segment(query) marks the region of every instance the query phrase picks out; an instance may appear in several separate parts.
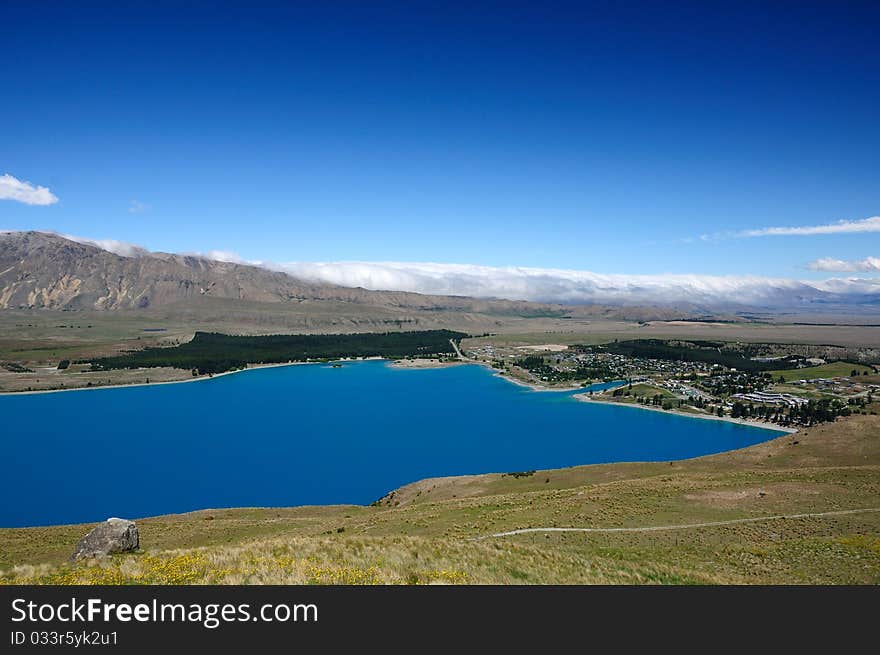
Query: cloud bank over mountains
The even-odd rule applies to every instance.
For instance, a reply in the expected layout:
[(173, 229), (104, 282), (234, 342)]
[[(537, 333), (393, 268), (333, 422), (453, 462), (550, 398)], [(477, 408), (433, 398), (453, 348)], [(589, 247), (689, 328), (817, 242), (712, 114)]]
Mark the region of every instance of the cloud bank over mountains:
[[(880, 278), (835, 278), (813, 281), (755, 276), (726, 276), (691, 274), (664, 274), (650, 275), (604, 274), (578, 270), (523, 267), (495, 267), (466, 264), (390, 262), (299, 262), (277, 263), (245, 259), (233, 251), (214, 250), (204, 253), (184, 253), (224, 262), (256, 266), (283, 272), (307, 281), (374, 290), (406, 291), (434, 295), (446, 295), (570, 304), (609, 304), (737, 306), (787, 306), (818, 302), (851, 304), (880, 303)], [(827, 270), (873, 270), (875, 269), (844, 269)]]
[[(218, 261), (256, 266), (283, 272), (308, 281), (377, 290), (406, 291), (436, 295), (449, 295), (570, 304), (601, 304), (682, 305), (714, 307), (788, 307), (822, 303), (852, 305), (875, 305), (880, 309), (880, 277), (834, 277), (823, 280), (803, 280), (754, 276), (728, 276), (689, 274), (660, 274), (654, 275), (602, 274), (589, 271), (524, 267), (495, 267), (467, 264), (386, 262), (300, 262), (280, 263), (246, 260), (233, 252), (216, 250), (203, 253), (181, 253)], [(134, 244), (111, 239), (96, 240), (68, 235), (59, 235), (74, 241), (91, 245), (124, 257), (152, 256), (149, 251)], [(810, 266), (816, 270), (855, 271), (880, 271), (880, 259), (868, 258), (861, 263), (821, 258)]]
[(487, 297), (569, 304), (686, 304), (713, 306), (737, 305), (752, 306), (783, 306), (814, 302), (836, 302), (851, 303), (880, 302), (880, 279), (839, 278), (820, 281), (810, 281), (752, 276), (721, 276), (686, 274), (635, 275), (612, 275), (573, 270), (518, 267), (493, 267), (459, 264), (378, 262), (353, 262), (311, 263), (299, 262), (277, 265), (273, 267), (304, 279), (347, 286), (359, 286), (369, 289), (411, 291), (430, 294)]
[(141, 247), (131, 243), (110, 239), (101, 239), (97, 240), (88, 238), (65, 234), (57, 234), (66, 239), (79, 243), (93, 246), (124, 257), (132, 257), (150, 255), (149, 251)]

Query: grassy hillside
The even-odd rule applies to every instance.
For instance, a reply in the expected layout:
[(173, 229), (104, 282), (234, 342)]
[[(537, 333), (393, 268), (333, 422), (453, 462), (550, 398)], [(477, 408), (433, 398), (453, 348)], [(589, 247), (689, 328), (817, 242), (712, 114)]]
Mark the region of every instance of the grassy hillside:
[(798, 369), (769, 371), (776, 381), (782, 376), (786, 382), (794, 380), (808, 380), (822, 378), (828, 378), (840, 376), (849, 377), (853, 370), (859, 371), (859, 375), (870, 374), (873, 372), (871, 368), (866, 366), (844, 362), (834, 362), (818, 366)]
[[(7, 583), (621, 583), (880, 583), (880, 512), (792, 518), (796, 514), (880, 508), (880, 416), (856, 415), (742, 450), (680, 462), (611, 464), (541, 471), (422, 480), (391, 493), (373, 507), (354, 506), (213, 510), (139, 520), (143, 553), (111, 557), (97, 564), (68, 565), (63, 562), (90, 525), (0, 530), (0, 580)], [(587, 527), (596, 528), (674, 526), (768, 516), (787, 516), (759, 522), (648, 531), (591, 533), (537, 533), (498, 537), (488, 535), (520, 528), (551, 527)]]

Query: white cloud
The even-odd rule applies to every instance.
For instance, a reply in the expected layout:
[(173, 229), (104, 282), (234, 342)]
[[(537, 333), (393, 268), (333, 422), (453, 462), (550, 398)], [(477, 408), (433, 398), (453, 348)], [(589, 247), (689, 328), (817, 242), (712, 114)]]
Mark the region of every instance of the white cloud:
[(222, 262), (243, 265), (260, 267), (281, 272), (281, 266), (269, 263), (265, 263), (260, 260), (247, 260), (237, 253), (233, 251), (225, 250), (211, 250), (206, 252), (198, 251), (189, 251), (178, 253), (184, 256), (190, 256)]
[(272, 266), (294, 276), (312, 281), (377, 290), (399, 290), (429, 294), (466, 296), (574, 304), (591, 303), (661, 304), (686, 303), (711, 305), (728, 304), (786, 304), (816, 300), (844, 300), (836, 296), (846, 296), (853, 300), (855, 296), (880, 294), (880, 280), (834, 279), (816, 282), (753, 276), (719, 276), (692, 274), (612, 275), (575, 270), (516, 267), (494, 267), (460, 264), (379, 262), (353, 262), (311, 263), (299, 262)]
[(880, 232), (880, 215), (858, 220), (842, 220), (835, 223), (813, 226), (785, 227), (770, 227), (744, 231), (738, 234), (744, 237), (777, 236), (782, 235), (818, 235), (852, 233)]
[(232, 251), (216, 250), (212, 250), (205, 253), (193, 253), (197, 256), (212, 260), (236, 264), (255, 265), (259, 265), (259, 262), (251, 262), (247, 261), (238, 254)]
[(40, 186), (35, 186), (30, 183), (20, 180), (9, 174), (0, 175), (0, 199), (5, 199), (17, 201), (29, 205), (50, 205), (58, 202), (58, 198), (46, 187)]
[(59, 236), (76, 242), (93, 246), (124, 257), (136, 257), (148, 254), (148, 251), (138, 245), (127, 242), (110, 239), (93, 239), (64, 234), (59, 234)]
[(769, 227), (731, 232), (725, 232), (701, 235), (700, 240), (707, 241), (730, 238), (746, 238), (772, 236), (805, 236), (839, 234), (868, 233), (880, 232), (880, 215), (868, 218), (855, 220), (843, 220), (833, 223), (809, 226)]
[(876, 257), (868, 257), (864, 259), (856, 261), (850, 260), (843, 260), (831, 258), (822, 258), (809, 263), (808, 266), (811, 270), (837, 272), (880, 272), (880, 258)]
[(149, 209), (149, 205), (143, 203), (136, 199), (132, 199), (129, 206), (128, 211), (130, 213), (142, 213)]

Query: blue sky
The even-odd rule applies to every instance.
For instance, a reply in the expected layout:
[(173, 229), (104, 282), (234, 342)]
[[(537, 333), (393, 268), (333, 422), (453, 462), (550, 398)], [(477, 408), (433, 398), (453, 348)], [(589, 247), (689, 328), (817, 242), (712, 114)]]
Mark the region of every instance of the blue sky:
[[(5, 63), (0, 98), (0, 175), (12, 176), (0, 205), (0, 229), (43, 229), (95, 238), (113, 238), (164, 251), (234, 251), (247, 260), (436, 262), (573, 269), (622, 274), (694, 273), (820, 278), (836, 275), (877, 275), (869, 266), (855, 274), (808, 270), (807, 263), (822, 259), (862, 262), (880, 255), (880, 226), (847, 233), (741, 236), (742, 231), (775, 227), (808, 227), (868, 219), (880, 214), (880, 52), (878, 3), (660, 3), (622, 8), (615, 3), (512, 3), (475, 9), (471, 3), (383, 3), (380, 8), (332, 2), (179, 7), (174, 3), (6, 3), (0, 4), (0, 56)], [(59, 200), (50, 204), (29, 204), (10, 198), (26, 182)]]

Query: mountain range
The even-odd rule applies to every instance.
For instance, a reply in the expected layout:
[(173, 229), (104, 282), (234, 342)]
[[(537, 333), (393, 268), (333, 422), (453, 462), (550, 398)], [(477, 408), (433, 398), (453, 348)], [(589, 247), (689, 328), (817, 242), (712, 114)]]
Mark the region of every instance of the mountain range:
[[(363, 308), (391, 308), (425, 312), (447, 311), (529, 317), (559, 317), (571, 314), (639, 318), (642, 311), (619, 312), (612, 308), (582, 306), (577, 308), (548, 303), (431, 295), (399, 291), (379, 291), (306, 281), (283, 272), (257, 266), (215, 260), (207, 257), (135, 250), (123, 256), (90, 244), (72, 240), (53, 233), (28, 231), (0, 233), (0, 309), (38, 309), (115, 311), (178, 307), (209, 299), (265, 304), (340, 303)], [(657, 309), (646, 312), (652, 316), (668, 317), (682, 313)]]
[[(880, 286), (871, 280), (827, 280), (820, 284), (760, 278), (613, 276), (563, 271), (531, 273), (532, 269), (505, 269), (507, 277), (498, 282), (497, 269), (443, 265), (430, 270), (437, 289), (473, 288), (480, 274), (485, 296), (528, 278), (532, 295), (571, 299), (563, 302), (551, 302), (363, 288), (326, 282), (328, 276), (310, 265), (267, 266), (215, 259), (207, 256), (160, 253), (130, 246), (116, 253), (95, 243), (44, 231), (0, 232), (0, 309), (139, 310), (187, 306), (205, 299), (264, 304), (341, 303), (354, 308), (379, 308), (419, 312), (450, 312), (527, 317), (593, 317), (640, 320), (683, 318), (720, 318), (731, 320), (751, 312), (794, 309), (816, 312), (876, 313), (880, 308)], [(428, 274), (416, 264), (406, 269), (409, 280)], [(384, 264), (397, 270), (407, 265)]]

